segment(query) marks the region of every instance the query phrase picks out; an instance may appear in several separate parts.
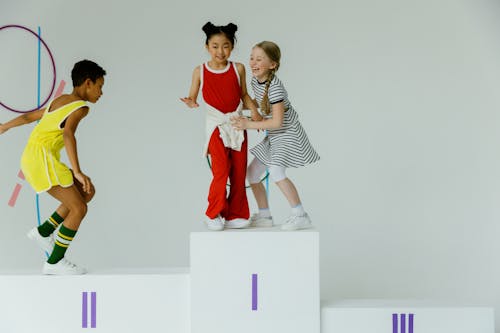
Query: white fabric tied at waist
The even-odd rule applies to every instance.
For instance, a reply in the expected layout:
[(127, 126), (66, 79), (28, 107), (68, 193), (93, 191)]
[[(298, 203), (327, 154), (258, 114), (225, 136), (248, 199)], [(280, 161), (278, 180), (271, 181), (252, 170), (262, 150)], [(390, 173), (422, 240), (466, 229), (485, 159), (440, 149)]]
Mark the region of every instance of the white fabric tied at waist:
[(231, 117), (238, 117), (242, 115), (242, 104), (240, 100), (237, 110), (230, 113), (222, 113), (217, 109), (206, 103), (207, 112), (206, 123), (206, 133), (207, 137), (204, 149), (204, 155), (208, 155), (208, 147), (211, 136), (215, 128), (219, 127), (220, 137), (223, 142), (224, 146), (240, 152), (244, 137), (244, 131), (235, 129), (231, 123)]

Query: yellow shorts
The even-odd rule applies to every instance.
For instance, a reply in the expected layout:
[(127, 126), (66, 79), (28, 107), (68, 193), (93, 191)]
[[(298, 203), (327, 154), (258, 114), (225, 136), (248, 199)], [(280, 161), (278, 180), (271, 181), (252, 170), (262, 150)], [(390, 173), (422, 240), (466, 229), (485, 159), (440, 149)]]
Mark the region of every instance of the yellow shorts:
[(65, 164), (60, 161), (60, 155), (59, 151), (51, 151), (40, 145), (32, 145), (28, 144), (23, 153), (21, 160), (21, 169), (23, 172), (27, 181), (38, 194), (46, 191), (55, 186), (68, 187), (72, 186), (74, 182), (72, 172)]

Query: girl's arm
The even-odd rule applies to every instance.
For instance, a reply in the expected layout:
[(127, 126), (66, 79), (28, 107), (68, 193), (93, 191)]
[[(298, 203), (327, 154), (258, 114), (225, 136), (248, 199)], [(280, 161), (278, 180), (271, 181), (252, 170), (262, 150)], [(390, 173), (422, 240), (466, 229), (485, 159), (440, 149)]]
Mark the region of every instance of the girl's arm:
[(246, 118), (242, 117), (237, 118), (233, 119), (233, 126), (237, 129), (243, 130), (246, 129), (277, 129), (282, 127), (283, 120), (284, 116), (285, 108), (284, 102), (279, 102), (271, 105), (272, 111), (272, 118), (264, 119), (260, 121), (252, 121)]
[(180, 100), (184, 102), (188, 107), (193, 108), (200, 106), (197, 102), (197, 98), (199, 91), (201, 81), (200, 76), (200, 68), (198, 65), (194, 70), (192, 76), (192, 81), (191, 86), (188, 97), (180, 98)]
[(77, 127), (80, 121), (87, 115), (89, 111), (89, 107), (82, 107), (74, 112), (67, 118), (63, 133), (63, 137), (68, 158), (70, 162), (75, 178), (83, 185), (83, 189), (85, 193), (90, 193), (91, 189), (91, 182), (89, 177), (82, 173), (79, 163), (77, 151), (77, 144), (75, 134)]
[(45, 109), (41, 109), (26, 113), (25, 113), (3, 124), (0, 124), (0, 134), (1, 134), (12, 128), (31, 123), (40, 119), (41, 119), (45, 111)]
[(240, 78), (241, 94), (241, 98), (245, 107), (250, 109), (251, 111), (251, 116), (252, 120), (258, 121), (263, 119), (261, 115), (258, 113), (257, 106), (256, 102), (249, 96), (247, 89), (246, 83), (246, 79), (245, 66), (240, 63), (236, 63), (236, 67), (237, 67)]

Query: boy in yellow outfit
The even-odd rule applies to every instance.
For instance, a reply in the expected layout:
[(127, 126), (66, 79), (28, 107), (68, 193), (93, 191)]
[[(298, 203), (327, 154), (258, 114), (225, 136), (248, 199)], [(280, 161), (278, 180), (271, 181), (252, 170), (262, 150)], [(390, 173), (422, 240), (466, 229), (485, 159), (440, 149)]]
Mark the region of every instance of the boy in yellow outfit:
[[(66, 251), (74, 237), (87, 211), (87, 204), (95, 194), (95, 189), (89, 177), (82, 172), (78, 159), (75, 132), (79, 123), (89, 112), (86, 102), (96, 103), (102, 94), (102, 87), (104, 83), (105, 70), (95, 63), (88, 60), (84, 60), (75, 64), (71, 74), (73, 85), (73, 93), (63, 95), (51, 101), (46, 108), (24, 114), (4, 124), (0, 124), (0, 135), (12, 128), (39, 120), (38, 124), (33, 129), (21, 159), (21, 168), (27, 180), (37, 193), (47, 192), (61, 203), (51, 217), (41, 225), (32, 229), (28, 233), (28, 237), (38, 243), (50, 255), (43, 268), (43, 273), (51, 275), (62, 275), (85, 274), (86, 270), (68, 261), (64, 256)], [(60, 151), (64, 146), (72, 169), (70, 169), (60, 161)], [(57, 236), (53, 237), (53, 232), (60, 226)]]

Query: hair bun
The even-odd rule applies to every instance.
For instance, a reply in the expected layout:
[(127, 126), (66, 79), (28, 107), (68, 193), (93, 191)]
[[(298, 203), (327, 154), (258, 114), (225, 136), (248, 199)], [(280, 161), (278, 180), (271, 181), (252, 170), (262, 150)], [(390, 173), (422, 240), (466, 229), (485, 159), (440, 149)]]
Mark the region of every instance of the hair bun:
[(236, 39), (235, 34), (237, 30), (237, 26), (235, 24), (231, 23), (228, 24), (224, 26), (217, 26), (211, 23), (212, 22), (207, 22), (202, 28), (206, 35), (206, 39), (205, 44), (208, 45), (209, 39), (214, 35), (221, 34), (221, 33), (225, 35), (230, 41), (233, 47)]
[(237, 25), (233, 24), (234, 23), (230, 23), (223, 27), (222, 27), (224, 31), (226, 31), (232, 35), (234, 35), (236, 32), (238, 28)]
[(213, 30), (217, 27), (209, 21), (209, 22), (206, 23), (202, 28), (203, 31), (207, 34), (208, 34), (213, 31)]

